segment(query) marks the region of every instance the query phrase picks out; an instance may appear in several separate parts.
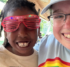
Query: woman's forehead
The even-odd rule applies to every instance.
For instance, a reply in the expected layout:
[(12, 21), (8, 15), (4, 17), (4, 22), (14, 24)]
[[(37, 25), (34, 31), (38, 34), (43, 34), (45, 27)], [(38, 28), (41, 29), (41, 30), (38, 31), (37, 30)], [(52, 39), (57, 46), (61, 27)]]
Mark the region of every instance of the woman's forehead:
[(67, 12), (65, 13), (70, 12), (70, 1), (61, 1), (63, 2), (59, 2), (53, 5), (52, 6), (53, 13), (63, 12)]

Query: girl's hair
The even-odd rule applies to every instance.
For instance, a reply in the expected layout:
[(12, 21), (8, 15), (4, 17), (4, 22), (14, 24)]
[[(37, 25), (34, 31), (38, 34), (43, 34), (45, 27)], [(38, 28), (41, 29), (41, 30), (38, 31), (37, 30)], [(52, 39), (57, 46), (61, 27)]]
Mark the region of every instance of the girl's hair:
[[(6, 17), (9, 11), (13, 11), (19, 8), (19, 9), (26, 8), (30, 9), (32, 11), (37, 15), (38, 15), (38, 13), (35, 8), (35, 4), (26, 0), (8, 0), (5, 6), (1, 12), (1, 16), (2, 20)], [(6, 36), (3, 44), (5, 47), (6, 47), (10, 45), (8, 42), (8, 39), (7, 41)], [(1, 25), (1, 31), (3, 29)]]

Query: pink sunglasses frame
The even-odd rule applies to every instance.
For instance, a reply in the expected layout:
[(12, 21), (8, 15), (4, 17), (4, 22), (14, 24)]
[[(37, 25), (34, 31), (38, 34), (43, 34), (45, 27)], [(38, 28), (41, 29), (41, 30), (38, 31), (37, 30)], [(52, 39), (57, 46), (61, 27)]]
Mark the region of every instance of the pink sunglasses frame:
[[(1, 25), (3, 26), (4, 30), (4, 31), (8, 32), (12, 32), (17, 30), (18, 29), (21, 22), (23, 22), (23, 23), (27, 28), (32, 29), (36, 29), (40, 27), (40, 25), (41, 19), (39, 18), (40, 17), (34, 14), (29, 14), (31, 15), (18, 16), (13, 16), (5, 17), (2, 22)], [(12, 25), (7, 25), (12, 21), (13, 22), (15, 23), (15, 27), (17, 28), (14, 29), (8, 29), (12, 27), (13, 28), (12, 26), (14, 25), (10, 24)], [(33, 25), (35, 25), (36, 24), (35, 28)], [(10, 21), (10, 22), (6, 22), (6, 21)], [(17, 25), (16, 23), (17, 21)], [(14, 20), (15, 21), (13, 21), (13, 20)], [(33, 23), (34, 22), (36, 23)]]

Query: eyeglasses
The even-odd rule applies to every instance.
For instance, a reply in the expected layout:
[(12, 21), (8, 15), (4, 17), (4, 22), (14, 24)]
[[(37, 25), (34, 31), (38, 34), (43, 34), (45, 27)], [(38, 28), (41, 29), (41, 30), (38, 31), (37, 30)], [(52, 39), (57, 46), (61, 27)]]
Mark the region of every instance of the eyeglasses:
[[(58, 13), (59, 14), (55, 14), (48, 16), (49, 21), (50, 19), (53, 23), (57, 22), (56, 23), (60, 24), (64, 24), (64, 21), (66, 21), (68, 15), (70, 15), (70, 14), (66, 14)], [(56, 22), (54, 22), (54, 21), (55, 21)]]
[(40, 20), (39, 16), (35, 15), (26, 15), (22, 16), (11, 16), (4, 18), (1, 24), (6, 32), (11, 32), (16, 31), (19, 27), (20, 23), (23, 23), (25, 26), (26, 27), (30, 29), (36, 29), (40, 27), (40, 23), (41, 19)]

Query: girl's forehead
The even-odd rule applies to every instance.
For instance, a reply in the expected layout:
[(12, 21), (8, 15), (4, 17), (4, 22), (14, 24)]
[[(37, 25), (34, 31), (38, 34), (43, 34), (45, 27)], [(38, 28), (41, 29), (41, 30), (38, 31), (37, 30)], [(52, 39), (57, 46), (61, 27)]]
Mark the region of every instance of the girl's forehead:
[(31, 14), (36, 14), (34, 12), (27, 8), (22, 8), (24, 9), (17, 9), (8, 11), (7, 16), (17, 16), (18, 14), (18, 16)]

